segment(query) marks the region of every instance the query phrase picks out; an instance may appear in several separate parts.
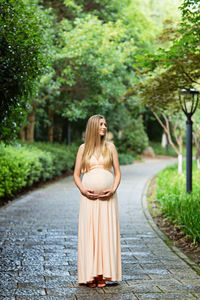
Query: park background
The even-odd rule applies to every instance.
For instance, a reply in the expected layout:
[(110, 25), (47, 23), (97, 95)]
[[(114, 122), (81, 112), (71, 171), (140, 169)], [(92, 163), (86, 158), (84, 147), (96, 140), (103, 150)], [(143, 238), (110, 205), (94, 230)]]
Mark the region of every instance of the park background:
[[(199, 61), (199, 26), (200, 22), (199, 1), (191, 0), (178, 1), (172, 0), (146, 1), (124, 0), (96, 1), (55, 0), (9, 0), (0, 2), (0, 63), (1, 101), (0, 138), (0, 194), (1, 204), (12, 199), (22, 191), (35, 185), (72, 172), (78, 147), (82, 142), (87, 119), (94, 114), (102, 114), (106, 118), (110, 135), (117, 148), (121, 165), (131, 163), (145, 153), (153, 154), (149, 146), (153, 148), (155, 154), (178, 156), (178, 164), (168, 168), (158, 175), (157, 188), (154, 195), (162, 213), (181, 228), (181, 234), (188, 237), (196, 248), (200, 240), (200, 228), (199, 205), (200, 193), (199, 180), (200, 110), (198, 106), (193, 118), (193, 153), (195, 157), (193, 171), (193, 191), (189, 196), (185, 191), (185, 118), (179, 102), (179, 90), (185, 88), (194, 88), (199, 91)], [(163, 132), (167, 135), (168, 147), (161, 148)]]

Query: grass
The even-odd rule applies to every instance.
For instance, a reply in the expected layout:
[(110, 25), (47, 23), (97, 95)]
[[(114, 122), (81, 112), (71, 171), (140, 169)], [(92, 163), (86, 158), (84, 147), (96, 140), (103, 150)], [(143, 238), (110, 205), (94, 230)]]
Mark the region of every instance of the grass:
[(171, 145), (169, 145), (168, 150), (167, 152), (165, 147), (164, 149), (161, 145), (161, 143), (155, 142), (150, 141), (149, 144), (153, 149), (155, 154), (158, 155), (167, 155), (176, 157), (177, 155), (175, 151), (174, 150)]
[(177, 164), (168, 167), (159, 173), (157, 177), (156, 183), (157, 187), (156, 192), (156, 199), (158, 202), (162, 212), (164, 214), (172, 221), (179, 225), (184, 233), (189, 236), (193, 239), (194, 243), (200, 243), (200, 178), (200, 170), (196, 166), (196, 161), (193, 162), (193, 189), (190, 194), (186, 193), (186, 179), (185, 160), (183, 163), (183, 173), (178, 175), (177, 170)]
[[(172, 146), (170, 145), (169, 144), (168, 150), (167, 152), (165, 147), (164, 149), (159, 142), (154, 142), (150, 141), (149, 144), (153, 149), (156, 155), (161, 155), (172, 156), (177, 157), (177, 155)], [(186, 154), (186, 148), (184, 144), (183, 147), (183, 158)], [(196, 149), (194, 145), (193, 146), (193, 156), (195, 156)]]

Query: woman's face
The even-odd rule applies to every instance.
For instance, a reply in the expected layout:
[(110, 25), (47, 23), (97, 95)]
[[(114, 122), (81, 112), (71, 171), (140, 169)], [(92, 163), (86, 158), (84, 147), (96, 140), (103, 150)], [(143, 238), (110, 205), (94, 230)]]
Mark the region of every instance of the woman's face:
[(100, 118), (99, 128), (99, 132), (100, 136), (104, 136), (106, 134), (107, 128), (107, 124), (105, 119), (103, 117), (101, 120)]

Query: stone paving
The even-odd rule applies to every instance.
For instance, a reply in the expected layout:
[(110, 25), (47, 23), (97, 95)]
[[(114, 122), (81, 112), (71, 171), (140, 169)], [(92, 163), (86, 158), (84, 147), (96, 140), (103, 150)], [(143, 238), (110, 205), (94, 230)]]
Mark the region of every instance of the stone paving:
[(153, 227), (145, 206), (144, 191), (145, 185), (151, 177), (168, 164), (174, 161), (170, 159), (152, 159), (144, 162), (121, 167), (122, 179), (118, 192), (122, 256), (122, 267), (123, 281), (108, 283), (105, 288), (90, 288), (78, 285), (77, 276), (77, 239), (79, 204), (79, 191), (75, 186), (71, 176), (43, 187), (18, 198), (11, 203), (0, 209), (0, 256), (1, 260), (0, 269), (0, 299), (15, 300), (40, 300), (73, 299), (80, 300), (97, 299), (122, 300), (143, 299), (200, 299), (200, 276), (190, 267), (186, 261), (178, 256), (173, 250), (168, 247), (159, 234)]

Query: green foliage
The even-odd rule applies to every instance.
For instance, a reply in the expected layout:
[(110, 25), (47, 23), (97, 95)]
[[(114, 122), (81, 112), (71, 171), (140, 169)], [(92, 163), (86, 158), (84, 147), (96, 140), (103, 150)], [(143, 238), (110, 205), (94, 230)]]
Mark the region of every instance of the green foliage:
[(113, 106), (112, 112), (111, 114), (109, 110), (105, 115), (107, 121), (108, 127), (108, 131), (111, 131), (114, 136), (115, 142), (117, 141), (118, 137), (119, 131), (123, 130), (127, 125), (129, 121), (130, 113), (130, 112), (125, 105), (125, 103), (118, 103), (114, 105)]
[(63, 170), (68, 172), (72, 170), (74, 166), (75, 158), (76, 156), (77, 146), (73, 144), (69, 146), (63, 145), (56, 143), (53, 144), (40, 142), (31, 143), (35, 146), (43, 151), (50, 154), (52, 158), (52, 163), (54, 167), (55, 165), (53, 172), (53, 176), (57, 176), (62, 174)]
[(183, 232), (191, 237), (196, 242), (200, 242), (200, 217), (199, 213), (200, 209), (200, 191), (199, 187), (200, 175), (200, 170), (197, 169), (195, 163), (193, 163), (193, 190), (191, 194), (186, 193), (186, 183), (185, 164), (185, 160), (183, 163), (184, 171), (181, 175), (177, 173), (177, 164), (169, 167), (159, 173), (157, 180), (157, 189), (156, 198), (160, 205), (162, 211), (169, 219), (173, 221), (180, 226)]
[(30, 186), (34, 183), (40, 180), (45, 180), (51, 177), (52, 167), (52, 160), (48, 153), (44, 153), (33, 147), (28, 148), (19, 146), (15, 147), (9, 145), (5, 149), (2, 145), (0, 154), (1, 156), (1, 170), (0, 174), (1, 180), (0, 188), (1, 192), (0, 197), (7, 196), (13, 196), (17, 192), (24, 186)]
[(20, 155), (14, 154), (12, 155), (11, 151), (10, 150), (7, 154), (5, 151), (1, 145), (0, 160), (1, 164), (0, 173), (0, 197), (7, 196), (11, 196), (12, 195), (22, 187), (26, 185), (26, 178), (28, 175), (27, 165), (29, 165), (24, 161), (22, 161)]
[[(15, 145), (6, 145), (2, 143), (0, 145), (0, 199), (12, 198), (25, 187), (29, 187), (38, 182), (42, 182), (60, 175), (65, 172), (72, 172), (74, 165), (78, 148), (78, 145), (74, 144), (69, 146), (57, 144), (58, 143), (53, 144), (41, 142), (36, 142), (29, 144), (22, 142)], [(119, 158), (120, 164), (129, 164), (134, 161), (134, 157), (128, 154), (119, 154)]]
[(137, 45), (137, 52), (141, 54), (141, 52), (143, 52), (147, 49), (152, 49), (153, 45), (153, 43), (152, 42), (158, 29), (158, 28), (153, 22), (152, 18), (150, 17), (151, 13), (150, 11), (149, 4), (150, 1), (140, 1), (134, 0), (136, 1), (130, 1), (129, 5), (123, 9), (122, 14), (121, 12), (121, 17), (125, 26), (126, 26), (127, 34), (128, 39), (133, 38), (134, 40), (135, 45)]
[(61, 34), (63, 42), (63, 48), (57, 53), (55, 62), (56, 78), (58, 85), (58, 90), (61, 91), (57, 99), (60, 104), (60, 108), (59, 112), (70, 120), (76, 120), (81, 118), (85, 119), (97, 111), (103, 114), (112, 109), (113, 105), (125, 90), (124, 80), (127, 76), (127, 69), (126, 65), (131, 60), (131, 56), (134, 51), (134, 40), (126, 41), (126, 31), (120, 20), (115, 23), (104, 23), (92, 15), (88, 15), (83, 18), (76, 18), (73, 25), (67, 20), (62, 20), (62, 30)]
[(142, 152), (148, 145), (148, 138), (145, 132), (142, 119), (138, 118), (139, 119), (134, 119), (130, 120), (126, 127), (122, 130), (121, 137), (117, 140), (116, 141), (119, 152), (124, 153), (128, 152), (126, 153), (133, 155), (142, 153)]
[(190, 52), (196, 53), (196, 54), (200, 52), (199, 41), (200, 34), (199, 30), (200, 20), (200, 4), (198, 0), (184, 0), (181, 6), (180, 7), (182, 14), (182, 20), (181, 25), (179, 30), (181, 34), (179, 39), (173, 43), (172, 47), (169, 52), (171, 58), (175, 57), (176, 58), (178, 53), (175, 52), (178, 51), (179, 55), (178, 56), (182, 55), (186, 53), (192, 53)]
[(20, 106), (10, 105), (9, 108), (9, 117), (8, 115), (3, 118), (0, 123), (0, 141), (4, 141), (6, 143), (10, 143), (15, 140), (17, 139), (17, 135), (19, 131), (19, 124), (25, 122), (27, 112)]
[(166, 150), (167, 149), (162, 147), (160, 141), (159, 143), (150, 141), (149, 143), (150, 145), (153, 149), (155, 154), (158, 155), (165, 155), (170, 156), (177, 157), (177, 155), (175, 151), (174, 150), (170, 144), (168, 147), (168, 151)]
[[(180, 7), (182, 14), (182, 18), (177, 27), (176, 30), (168, 30), (168, 40), (171, 40), (169, 47), (162, 47), (155, 52), (144, 56), (138, 56), (138, 66), (143, 67), (145, 70), (146, 75), (140, 83), (135, 89), (135, 94), (139, 89), (139, 96), (143, 99), (143, 103), (151, 107), (156, 108), (160, 107), (165, 109), (171, 107), (181, 110), (178, 97), (178, 91), (182, 88), (194, 88), (199, 89), (200, 67), (200, 49), (199, 45), (200, 31), (199, 32), (200, 18), (199, 1), (191, 1), (185, 0)], [(166, 31), (164, 31), (162, 36), (160, 34), (160, 39), (164, 38), (166, 41)]]
[(42, 143), (34, 143), (30, 144), (22, 143), (15, 146), (0, 144), (0, 198), (5, 198), (12, 197), (18, 193), (23, 187), (30, 186), (37, 182), (46, 180), (62, 174), (64, 172), (69, 172), (73, 170), (77, 149), (78, 147), (75, 145), (70, 146), (60, 145), (54, 145)]
[(37, 3), (43, 4), (45, 8), (49, 6), (53, 8), (54, 12), (57, 16), (58, 23), (65, 18), (73, 21), (77, 17), (83, 17), (88, 14), (92, 14), (105, 22), (116, 21), (120, 14), (121, 10), (129, 4), (130, 0), (126, 0), (122, 1), (118, 0), (109, 0), (111, 1), (103, 0), (100, 1), (98, 0), (87, 1), (77, 0), (31, 0)]
[(0, 103), (1, 107), (0, 140), (6, 140), (16, 135), (18, 122), (22, 121), (22, 117), (24, 110), (28, 109), (27, 100), (36, 93), (36, 82), (40, 75), (46, 72), (50, 63), (52, 54), (50, 35), (48, 31), (51, 25), (47, 11), (43, 12), (38, 6), (24, 4), (22, 0), (17, 1), (11, 0), (0, 2), (0, 67), (1, 71), (0, 78)]
[[(154, 37), (160, 30), (162, 21), (167, 11), (174, 14), (170, 8), (173, 0), (152, 1), (148, 0), (141, 1), (135, 0), (101, 0), (86, 1), (78, 0), (9, 0), (2, 3), (3, 13), (0, 22), (10, 28), (8, 32), (3, 26), (2, 43), (4, 50), (3, 57), (9, 64), (5, 76), (5, 80), (9, 79), (13, 86), (19, 84), (20, 89), (16, 90), (10, 86), (8, 87), (9, 93), (13, 92), (12, 104), (7, 101), (6, 116), (3, 120), (0, 138), (6, 140), (10, 138), (19, 131), (19, 126), (28, 124), (24, 119), (25, 114), (33, 110), (36, 114), (36, 129), (42, 127), (48, 130), (48, 125), (60, 130), (54, 131), (54, 137), (58, 137), (57, 132), (59, 131), (59, 139), (64, 136), (65, 125), (68, 121), (72, 122), (83, 121), (93, 114), (100, 113), (106, 115), (116, 135), (120, 128), (120, 122), (112, 121), (112, 115), (119, 111), (122, 106), (123, 96), (138, 80), (136, 76), (137, 68), (135, 64), (136, 54), (142, 54), (146, 50), (154, 50)], [(140, 110), (141, 104), (139, 97), (131, 97), (126, 106), (128, 118), (134, 118)], [(9, 17), (12, 12), (13, 18)]]
[[(153, 18), (151, 12), (156, 9), (156, 14), (159, 15), (160, 7), (151, 1), (147, 0), (143, 3), (129, 0), (125, 1), (114, 0), (108, 1), (66, 1), (34, 0), (36, 2), (41, 4), (45, 7), (53, 7), (52, 12), (57, 16), (56, 27), (56, 41), (57, 48), (52, 71), (40, 80), (39, 109), (43, 114), (44, 121), (47, 125), (51, 123), (47, 118), (47, 111), (51, 109), (56, 119), (68, 120), (76, 122), (79, 120), (85, 120), (93, 114), (100, 113), (105, 115), (109, 119), (109, 123), (117, 132), (119, 129), (119, 124), (115, 126), (112, 116), (113, 112), (117, 110), (116, 106), (120, 105), (118, 100), (124, 93), (128, 89), (135, 83), (135, 70), (134, 65), (136, 53), (143, 53), (144, 49), (152, 49), (155, 33), (160, 30), (157, 22), (160, 17)], [(132, 99), (137, 111), (141, 103)], [(134, 117), (133, 109), (129, 114), (129, 104), (128, 114)]]
[(133, 163), (135, 159), (132, 155), (124, 153), (120, 153), (118, 154), (119, 160), (120, 165), (124, 165), (131, 164)]

